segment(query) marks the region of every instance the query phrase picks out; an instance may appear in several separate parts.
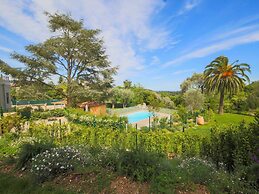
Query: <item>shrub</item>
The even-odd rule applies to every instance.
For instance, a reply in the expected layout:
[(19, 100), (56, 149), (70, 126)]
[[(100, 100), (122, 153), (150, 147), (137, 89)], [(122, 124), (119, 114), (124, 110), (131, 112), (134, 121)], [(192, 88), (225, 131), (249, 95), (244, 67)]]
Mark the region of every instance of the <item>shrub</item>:
[(16, 115), (7, 115), (9, 116), (1, 117), (0, 120), (0, 130), (2, 130), (2, 133), (8, 133), (13, 129), (18, 132), (22, 130), (22, 125), (24, 122), (21, 118), (20, 116)]
[(256, 150), (256, 144), (258, 136), (256, 134), (256, 126), (250, 125), (252, 126), (248, 127), (243, 123), (238, 126), (232, 126), (228, 127), (223, 130), (218, 130), (220, 129), (215, 128), (211, 130), (211, 135), (210, 139), (203, 139), (203, 143), (201, 145), (201, 155), (210, 159), (219, 167), (222, 162), (228, 171), (233, 171), (236, 166), (244, 165), (245, 166), (251, 165), (253, 162), (252, 158), (252, 154), (254, 154)]
[(259, 176), (258, 178), (259, 170), (259, 165), (258, 163), (254, 163), (251, 165), (247, 166), (243, 166), (237, 167), (236, 171), (235, 172), (235, 176), (238, 177), (239, 180), (242, 180), (242, 182), (247, 184), (247, 186), (255, 189), (259, 190)]
[(95, 165), (102, 166), (100, 167), (111, 169), (109, 170), (117, 171), (118, 163), (118, 162), (120, 159), (120, 152), (122, 151), (115, 149), (108, 149), (94, 148), (96, 149), (92, 149), (93, 163)]
[(4, 134), (0, 139), (0, 156), (1, 158), (4, 157), (14, 156), (18, 151), (18, 146), (14, 145), (11, 144), (18, 138), (18, 135), (14, 133), (6, 133), (8, 134)]
[(139, 181), (147, 181), (151, 180), (153, 176), (154, 176), (157, 169), (157, 164), (159, 160), (159, 156), (156, 154), (140, 151), (136, 150), (138, 151), (135, 151), (123, 152), (120, 157), (119, 162), (118, 171), (122, 174), (130, 177), (134, 180)]
[(217, 171), (215, 171), (214, 176), (212, 181), (207, 185), (211, 193), (215, 194), (220, 193), (238, 193), (242, 194), (244, 193), (249, 194), (253, 194), (258, 192), (258, 190), (250, 185), (246, 183), (247, 182), (243, 179), (237, 176), (235, 175), (237, 174), (230, 174), (225, 172), (227, 171), (219, 170)]
[(187, 187), (193, 184), (199, 184), (206, 185), (211, 182), (213, 182), (214, 175), (215, 169), (212, 164), (207, 161), (197, 158), (175, 158), (172, 160), (168, 160), (164, 159), (160, 161), (156, 174), (153, 178), (151, 182), (151, 186), (152, 192), (157, 193), (174, 193), (176, 188), (181, 187)]
[(215, 116), (215, 114), (212, 109), (208, 109), (210, 110), (206, 110), (200, 113), (203, 115), (205, 121), (208, 122), (213, 121), (213, 120)]
[(214, 174), (213, 174), (216, 169), (215, 168), (213, 164), (208, 161), (193, 157), (194, 158), (187, 158), (182, 161), (180, 165), (181, 168), (186, 170), (192, 182), (196, 183), (197, 184), (206, 184), (212, 181)]
[(36, 142), (38, 142), (38, 139), (34, 137), (24, 136), (21, 135), (23, 134), (13, 133), (6, 133), (8, 134), (4, 134), (0, 139), (0, 157), (4, 157), (15, 156), (19, 153), (22, 146), (22, 145), (27, 144), (33, 144)]
[(32, 174), (36, 177), (38, 181), (42, 182), (48, 179), (54, 178), (54, 177), (59, 175), (59, 174), (74, 170), (75, 167), (79, 164), (83, 166), (88, 164), (90, 159), (90, 155), (84, 154), (83, 156), (79, 151), (79, 150), (72, 147), (67, 146), (65, 147), (57, 148), (53, 148), (37, 155), (33, 158), (32, 159), (32, 165), (31, 170)]
[(41, 153), (54, 147), (55, 146), (51, 143), (45, 143), (35, 142), (33, 143), (26, 143), (22, 145), (20, 152), (18, 156), (18, 160), (17, 163), (16, 168), (20, 169), (25, 167), (28, 166), (28, 163), (31, 162), (32, 158)]
[(24, 107), (26, 108), (18, 109), (17, 111), (20, 116), (25, 119), (29, 120), (31, 117), (32, 112), (32, 108), (30, 107)]
[(126, 117), (107, 116), (98, 116), (98, 117), (91, 115), (86, 115), (70, 114), (65, 115), (67, 116), (68, 120), (72, 121), (72, 122), (84, 125), (88, 127), (107, 128), (115, 130), (121, 129), (125, 129), (128, 122)]
[[(47, 125), (43, 123), (32, 123), (29, 128), (28, 132), (30, 136), (35, 137), (41, 140), (47, 141), (51, 141), (50, 140), (57, 144), (60, 144), (61, 142), (65, 137), (68, 132), (69, 132), (70, 128), (68, 124), (63, 124), (61, 125), (57, 123), (54, 123), (50, 125)], [(75, 139), (72, 141), (75, 142)]]
[(66, 115), (66, 113), (64, 109), (53, 109), (55, 110), (43, 111), (36, 111), (32, 112), (32, 119), (36, 120), (39, 119), (46, 119), (50, 117), (62, 117)]
[(189, 178), (186, 169), (180, 167), (181, 161), (181, 159), (177, 158), (175, 158), (172, 160), (163, 159), (157, 164), (158, 168), (155, 175), (155, 176), (152, 177), (151, 184), (151, 189), (152, 193), (175, 193), (176, 186), (179, 185), (185, 184), (189, 182)]

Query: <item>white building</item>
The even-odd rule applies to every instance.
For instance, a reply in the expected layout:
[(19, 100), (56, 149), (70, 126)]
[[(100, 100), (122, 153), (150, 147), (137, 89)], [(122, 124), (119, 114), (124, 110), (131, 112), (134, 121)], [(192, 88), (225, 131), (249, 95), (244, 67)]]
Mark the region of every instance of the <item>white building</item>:
[(11, 106), (10, 89), (10, 83), (8, 77), (3, 77), (5, 76), (0, 75), (0, 108), (1, 106), (3, 110), (6, 111), (10, 110)]

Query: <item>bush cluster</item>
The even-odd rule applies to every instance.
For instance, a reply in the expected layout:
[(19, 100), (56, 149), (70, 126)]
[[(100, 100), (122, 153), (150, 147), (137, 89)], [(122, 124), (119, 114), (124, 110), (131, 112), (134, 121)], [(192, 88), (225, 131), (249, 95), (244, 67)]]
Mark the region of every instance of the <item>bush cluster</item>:
[(16, 131), (18, 132), (22, 130), (22, 127), (24, 123), (24, 120), (18, 115), (7, 115), (9, 116), (1, 117), (0, 120), (0, 135), (3, 134), (10, 132), (11, 130)]
[(115, 116), (111, 117), (112, 116), (97, 117), (92, 115), (83, 115), (79, 116), (76, 114), (68, 114), (67, 117), (69, 120), (75, 123), (81, 124), (88, 127), (105, 128), (116, 130), (121, 129), (125, 129), (128, 122), (126, 117), (117, 117)]
[(43, 111), (36, 111), (32, 112), (32, 114), (31, 118), (34, 120), (43, 119), (47, 119), (51, 117), (62, 117), (66, 115), (66, 113), (64, 109), (53, 109), (55, 110)]
[[(213, 193), (255, 193), (257, 188), (256, 185), (253, 185), (247, 180), (237, 173), (230, 174), (207, 160), (202, 159), (198, 157), (176, 157), (170, 160), (163, 155), (151, 152), (146, 152), (140, 149), (131, 151), (118, 149), (111, 149), (96, 147), (81, 146), (77, 145), (77, 148), (69, 146), (53, 148), (50, 148), (38, 154), (31, 159), (31, 172), (38, 181), (42, 182), (51, 179), (64, 173), (81, 170), (85, 168), (91, 167), (105, 168), (123, 176), (126, 176), (136, 181), (149, 182), (151, 186), (151, 193), (174, 193), (178, 190), (194, 190), (196, 185), (204, 185)], [(40, 146), (32, 143), (32, 146), (36, 147), (31, 150), (37, 150)], [(27, 149), (28, 154), (20, 154), (20, 156), (24, 155), (31, 156), (31, 151)]]
[(203, 139), (201, 150), (201, 155), (214, 161), (217, 166), (223, 163), (228, 171), (234, 171), (235, 168), (239, 166), (246, 166), (250, 165), (254, 162), (253, 157), (256, 153), (257, 146), (255, 145), (258, 140), (258, 136), (256, 134), (257, 129), (252, 126), (246, 126), (243, 122), (238, 126), (231, 126), (220, 130), (216, 128), (211, 129), (211, 134), (210, 138)]

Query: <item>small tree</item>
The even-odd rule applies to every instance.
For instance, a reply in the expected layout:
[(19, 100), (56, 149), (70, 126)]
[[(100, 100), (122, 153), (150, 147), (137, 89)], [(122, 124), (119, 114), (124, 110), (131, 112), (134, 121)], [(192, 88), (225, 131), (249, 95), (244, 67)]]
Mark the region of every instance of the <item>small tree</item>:
[(120, 96), (122, 104), (123, 104), (123, 108), (124, 108), (131, 102), (134, 97), (134, 93), (129, 89), (121, 89), (120, 94), (122, 96)]
[(184, 94), (184, 98), (185, 104), (188, 110), (191, 111), (192, 115), (195, 110), (203, 109), (202, 108), (204, 104), (204, 97), (202, 93), (198, 90), (192, 89), (193, 90), (189, 90)]
[(159, 110), (161, 106), (161, 102), (160, 98), (159, 100), (160, 96), (153, 92), (149, 92), (149, 96), (148, 94), (146, 101), (148, 108), (149, 112), (153, 112), (153, 113)]
[(112, 108), (114, 109), (115, 108), (115, 104), (120, 102), (122, 100), (120, 99), (121, 97), (120, 91), (121, 89), (117, 87), (114, 88), (112, 88), (110, 96), (110, 101), (112, 104)]
[(173, 101), (168, 97), (163, 97), (162, 100), (164, 104), (166, 107), (167, 108), (174, 108), (175, 106)]
[(111, 93), (111, 97), (110, 99), (112, 103), (112, 107), (114, 108), (114, 104), (117, 103), (122, 103), (124, 109), (131, 101), (132, 101), (134, 97), (134, 93), (129, 89), (125, 89), (117, 87), (116, 87), (114, 88), (113, 88)]
[(178, 106), (177, 114), (179, 115), (181, 123), (182, 123), (182, 130), (184, 133), (186, 126), (187, 128), (188, 118), (188, 113), (185, 107), (181, 106), (179, 108)]

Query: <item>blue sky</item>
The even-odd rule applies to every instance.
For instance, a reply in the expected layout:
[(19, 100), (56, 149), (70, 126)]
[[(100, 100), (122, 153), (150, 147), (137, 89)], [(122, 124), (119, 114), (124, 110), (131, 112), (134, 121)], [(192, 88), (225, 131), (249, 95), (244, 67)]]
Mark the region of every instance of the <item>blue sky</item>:
[(178, 90), (180, 83), (194, 72), (202, 72), (207, 64), (220, 55), (228, 56), (231, 62), (237, 60), (250, 64), (252, 69), (251, 80), (259, 80), (259, 0), (148, 0), (76, 0), (19, 0), (13, 1), (1, 0), (0, 9), (0, 58), (15, 67), (23, 66), (10, 58), (10, 53), (14, 51), (24, 53), (24, 46), (44, 41), (51, 35), (47, 27), (47, 18), (42, 12), (46, 11), (51, 12), (70, 13), (76, 19), (84, 19), (86, 28), (97, 28), (102, 30), (102, 36), (112, 65), (120, 68), (115, 80), (116, 85), (120, 85), (126, 78), (135, 83), (139, 83), (145, 87), (156, 90)]

